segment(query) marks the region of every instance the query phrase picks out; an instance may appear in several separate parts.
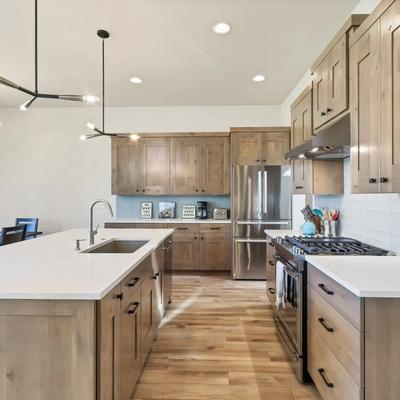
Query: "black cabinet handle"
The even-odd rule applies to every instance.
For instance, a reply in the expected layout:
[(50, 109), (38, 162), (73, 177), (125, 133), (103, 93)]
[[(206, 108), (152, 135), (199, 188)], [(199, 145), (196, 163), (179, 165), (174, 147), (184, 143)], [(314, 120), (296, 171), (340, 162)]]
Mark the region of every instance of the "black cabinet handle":
[(190, 228), (186, 227), (178, 227), (177, 230), (187, 230)]
[(264, 159), (261, 161), (264, 163), (267, 161)]
[(326, 112), (328, 113), (333, 111), (333, 109), (329, 108), (327, 108)]
[(205, 192), (205, 189), (200, 190), (203, 192)]
[(267, 263), (269, 263), (269, 265), (273, 266), (274, 264), (271, 260)]
[(390, 180), (386, 177), (381, 177), (380, 179), (380, 183), (386, 183)]
[(304, 189), (304, 187), (302, 186), (296, 186), (296, 189)]
[(273, 242), (269, 242), (268, 245), (272, 247), (276, 247), (275, 246)]
[(136, 189), (136, 192), (139, 192), (139, 189)]
[(211, 227), (210, 230), (219, 230), (222, 228), (220, 227)]
[(194, 238), (194, 239), (198, 239), (196, 235)]
[(117, 299), (122, 300), (123, 298), (123, 293), (119, 293), (121, 294), (117, 294), (116, 297)]
[(141, 278), (136, 277), (132, 279), (127, 283), (127, 287), (134, 287), (136, 284), (140, 279)]
[(321, 369), (318, 369), (318, 371), (320, 375), (327, 387), (332, 388), (334, 387), (334, 384), (327, 379), (325, 375), (325, 370), (323, 368), (319, 368)]
[(256, 162), (260, 162), (260, 159), (257, 159)]
[(196, 192), (200, 191), (198, 190), (200, 189), (195, 189)]
[(334, 295), (334, 292), (326, 287), (324, 284), (320, 283), (319, 285), (318, 283), (318, 287), (322, 290), (327, 294), (330, 295)]
[(325, 112), (321, 112), (321, 116), (325, 116), (327, 114)]
[(204, 238), (205, 237), (201, 237), (202, 241)]
[(145, 189), (143, 189), (142, 192), (145, 192)]
[(369, 178), (369, 182), (370, 184), (375, 183), (378, 181), (374, 178)]
[(158, 278), (160, 274), (158, 273), (156, 273), (152, 278), (153, 280), (157, 280), (157, 278)]
[(134, 314), (137, 309), (138, 308), (140, 303), (138, 302), (134, 302), (132, 303), (131, 303), (126, 311), (129, 314)]
[(330, 327), (326, 324), (325, 319), (321, 317), (322, 318), (318, 318), (319, 323), (323, 326), (325, 330), (331, 333), (335, 332), (334, 331), (334, 329)]
[(273, 288), (268, 288), (268, 290), (271, 294), (275, 294), (275, 289)]

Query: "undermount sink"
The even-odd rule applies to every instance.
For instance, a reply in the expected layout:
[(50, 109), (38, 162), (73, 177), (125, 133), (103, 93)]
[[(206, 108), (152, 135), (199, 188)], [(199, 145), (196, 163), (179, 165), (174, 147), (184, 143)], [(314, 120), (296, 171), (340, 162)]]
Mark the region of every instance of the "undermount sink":
[(114, 239), (110, 241), (103, 244), (87, 250), (83, 253), (132, 253), (136, 251), (146, 244), (148, 243), (148, 241), (142, 240), (130, 240), (118, 239)]

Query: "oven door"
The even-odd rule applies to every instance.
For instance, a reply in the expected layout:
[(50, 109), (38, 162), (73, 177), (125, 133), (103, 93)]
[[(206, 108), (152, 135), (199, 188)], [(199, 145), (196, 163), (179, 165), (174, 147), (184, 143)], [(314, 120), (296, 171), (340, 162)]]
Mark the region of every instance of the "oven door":
[(293, 266), (281, 257), (277, 256), (275, 264), (275, 283), (276, 287), (275, 292), (275, 314), (281, 324), (279, 333), (287, 335), (287, 340), (293, 347), (299, 357), (303, 357), (303, 325), (306, 321), (303, 321), (303, 274), (293, 268)]

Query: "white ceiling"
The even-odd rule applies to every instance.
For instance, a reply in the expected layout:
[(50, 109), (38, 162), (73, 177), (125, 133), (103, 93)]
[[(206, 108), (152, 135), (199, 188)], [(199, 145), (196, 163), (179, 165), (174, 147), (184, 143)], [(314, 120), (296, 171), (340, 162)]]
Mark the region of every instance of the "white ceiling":
[[(39, 87), (41, 91), (74, 94), (101, 94), (101, 43), (95, 34), (98, 28), (110, 30), (111, 37), (106, 43), (107, 105), (120, 106), (250, 105), (280, 104), (352, 11), (359, 0), (39, 0)], [(29, 88), (33, 88), (33, 0), (1, 0), (0, 27), (0, 75)], [(0, 85), (0, 107), (21, 105), (28, 97)], [(210, 29), (217, 21), (226, 21), (232, 25), (231, 34), (217, 37)], [(72, 103), (40, 100), (34, 106), (68, 106)], [(257, 73), (266, 74), (267, 80), (258, 84), (251, 81), (251, 77)], [(128, 78), (137, 75), (145, 81), (140, 86), (129, 83)]]

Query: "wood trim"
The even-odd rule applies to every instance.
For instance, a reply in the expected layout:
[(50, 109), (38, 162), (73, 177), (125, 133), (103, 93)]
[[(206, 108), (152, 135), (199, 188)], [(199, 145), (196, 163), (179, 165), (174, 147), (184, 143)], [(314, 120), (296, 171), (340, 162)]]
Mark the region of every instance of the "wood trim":
[(137, 133), (140, 137), (147, 138), (162, 138), (169, 137), (167, 138), (180, 137), (229, 137), (231, 133), (227, 132), (137, 132)]
[(351, 36), (349, 40), (349, 44), (350, 48), (366, 33), (369, 29), (396, 0), (382, 0), (369, 16), (364, 20), (355, 33)]
[(319, 127), (313, 130), (313, 135), (318, 135), (320, 132), (325, 130), (333, 126), (349, 114), (350, 114), (350, 110), (349, 108), (347, 109), (330, 120), (326, 123)]
[(305, 88), (296, 98), (292, 103), (290, 107), (291, 110), (297, 106), (303, 99), (308, 93), (312, 91), (312, 84), (310, 84), (305, 87)]
[(290, 127), (285, 126), (283, 127), (231, 127), (230, 129), (230, 133), (235, 133), (252, 132), (256, 132), (260, 133), (267, 132), (281, 132), (286, 131), (290, 132)]
[(328, 45), (313, 64), (310, 69), (312, 74), (325, 58), (326, 58), (337, 43), (352, 27), (356, 26), (360, 26), (363, 21), (368, 17), (368, 15), (362, 14), (352, 14), (346, 21)]

